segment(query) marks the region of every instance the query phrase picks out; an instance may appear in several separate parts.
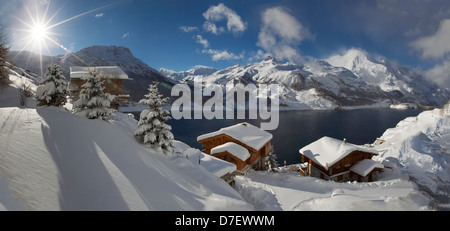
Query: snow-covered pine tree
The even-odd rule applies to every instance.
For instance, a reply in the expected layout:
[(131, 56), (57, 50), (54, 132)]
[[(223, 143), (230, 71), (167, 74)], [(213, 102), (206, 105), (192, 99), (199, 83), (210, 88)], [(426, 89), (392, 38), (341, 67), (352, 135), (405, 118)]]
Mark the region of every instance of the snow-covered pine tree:
[(10, 83), (9, 76), (9, 71), (7, 68), (7, 55), (9, 51), (9, 48), (7, 47), (6, 40), (6, 35), (4, 31), (5, 31), (3, 26), (0, 26), (0, 83), (8, 84)]
[(67, 87), (66, 80), (62, 72), (62, 68), (57, 64), (53, 63), (48, 66), (47, 67), (46, 73), (43, 81), (37, 89), (36, 92), (36, 106), (59, 106), (66, 102), (66, 97), (69, 93)]
[(275, 171), (273, 170), (278, 167), (277, 159), (277, 155), (274, 153), (274, 149), (272, 144), (270, 144), (269, 155), (268, 153), (269, 168), (271, 171)]
[(142, 99), (139, 103), (149, 107), (141, 112), (137, 130), (135, 132), (135, 136), (143, 138), (143, 144), (150, 144), (154, 148), (161, 148), (165, 154), (170, 152), (174, 146), (172, 140), (173, 142), (174, 137), (171, 131), (171, 126), (164, 123), (171, 119), (169, 111), (163, 109), (163, 106), (167, 104), (170, 98), (162, 98), (162, 96), (158, 91), (158, 84), (159, 83), (155, 82), (149, 86), (149, 93), (144, 96), (148, 99)]
[(73, 107), (75, 114), (81, 115), (86, 117), (90, 119), (97, 119), (95, 118), (105, 119), (112, 114), (115, 110), (110, 108), (110, 104), (112, 100), (116, 97), (108, 93), (104, 93), (103, 81), (101, 79), (101, 74), (94, 68), (93, 70), (89, 69), (89, 75), (82, 78), (86, 83), (81, 86), (82, 88), (78, 100), (74, 102)]

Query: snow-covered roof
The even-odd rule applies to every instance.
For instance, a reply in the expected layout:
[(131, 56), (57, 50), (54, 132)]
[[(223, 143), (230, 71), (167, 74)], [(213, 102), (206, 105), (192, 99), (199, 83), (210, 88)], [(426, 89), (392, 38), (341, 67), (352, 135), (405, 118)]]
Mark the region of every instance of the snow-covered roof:
[(192, 148), (187, 148), (182, 154), (188, 158), (196, 166), (199, 162), (199, 157), (200, 159), (200, 164), (204, 169), (218, 177), (221, 177), (228, 173), (232, 173), (232, 172), (236, 171), (236, 165), (232, 163), (222, 160), (210, 155), (206, 154), (202, 152), (198, 149)]
[(320, 139), (300, 149), (299, 152), (313, 161), (321, 165), (327, 169), (329, 167), (336, 163), (343, 158), (354, 151), (362, 151), (376, 155), (379, 153), (373, 149), (360, 146), (329, 137), (325, 136)]
[(250, 158), (250, 154), (247, 149), (233, 142), (227, 142), (227, 143), (220, 145), (211, 149), (211, 155), (218, 153), (225, 152), (225, 151), (235, 156), (240, 159), (240, 160), (245, 161), (249, 158)]
[(256, 150), (260, 150), (264, 145), (272, 139), (273, 135), (255, 126), (245, 122), (241, 123), (224, 128), (222, 128), (218, 131), (202, 135), (197, 137), (197, 141), (199, 141), (219, 135), (225, 134), (239, 141)]
[(126, 79), (128, 79), (128, 76), (120, 67), (116, 66), (104, 66), (90, 67), (72, 66), (74, 67), (70, 67), (70, 78), (73, 79), (81, 78), (86, 77), (89, 75), (89, 71), (98, 70), (103, 76), (104, 74), (104, 78)]
[(352, 171), (359, 175), (364, 177), (365, 176), (369, 173), (376, 168), (380, 168), (383, 169), (384, 167), (384, 165), (378, 162), (371, 159), (364, 159), (353, 165), (350, 169), (350, 171)]

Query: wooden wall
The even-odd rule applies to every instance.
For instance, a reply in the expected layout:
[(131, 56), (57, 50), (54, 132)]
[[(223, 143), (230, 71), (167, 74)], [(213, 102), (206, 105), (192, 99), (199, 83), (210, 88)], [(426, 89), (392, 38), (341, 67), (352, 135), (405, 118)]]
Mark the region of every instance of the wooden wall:
[[(104, 81), (103, 88), (104, 86), (104, 92), (116, 96), (116, 99), (111, 103), (111, 107), (118, 109), (119, 104), (127, 104), (129, 101), (129, 97), (124, 96), (120, 96), (123, 92), (124, 86), (123, 79), (107, 79), (102, 78), (102, 81)], [(82, 79), (80, 78), (70, 79), (70, 81), (72, 98), (74, 101), (78, 99), (82, 86), (86, 82)]]
[(347, 171), (355, 164), (360, 161), (364, 159), (371, 159), (373, 155), (373, 154), (365, 152), (359, 151), (354, 151), (336, 163), (331, 166), (328, 166), (328, 169), (326, 169), (321, 165), (318, 164), (313, 161), (312, 161), (307, 157), (303, 155), (301, 155), (302, 159), (302, 162), (309, 162), (317, 169), (322, 172), (327, 174), (329, 176), (333, 175)]
[[(205, 147), (204, 152), (211, 155), (211, 149), (220, 145), (224, 144), (228, 142), (233, 142), (240, 145), (248, 150), (250, 154), (250, 158), (246, 161), (246, 164), (251, 165), (255, 163), (255, 161), (258, 161), (262, 157), (267, 156), (270, 150), (270, 141), (265, 144), (260, 150), (256, 150), (237, 140), (225, 134), (222, 134), (202, 140), (198, 141), (201, 144)], [(214, 154), (215, 157), (218, 154)], [(260, 169), (263, 166), (259, 166)]]

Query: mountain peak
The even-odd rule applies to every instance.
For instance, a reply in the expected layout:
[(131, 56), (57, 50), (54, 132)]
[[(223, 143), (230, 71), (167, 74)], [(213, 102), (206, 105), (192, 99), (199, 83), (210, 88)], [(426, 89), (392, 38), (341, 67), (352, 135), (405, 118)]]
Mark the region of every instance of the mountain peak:
[(334, 66), (342, 67), (346, 68), (350, 70), (354, 70), (358, 65), (364, 64), (368, 62), (372, 62), (367, 54), (368, 53), (360, 49), (352, 48), (348, 50), (342, 55), (336, 55), (332, 56), (325, 60), (327, 61), (327, 62)]

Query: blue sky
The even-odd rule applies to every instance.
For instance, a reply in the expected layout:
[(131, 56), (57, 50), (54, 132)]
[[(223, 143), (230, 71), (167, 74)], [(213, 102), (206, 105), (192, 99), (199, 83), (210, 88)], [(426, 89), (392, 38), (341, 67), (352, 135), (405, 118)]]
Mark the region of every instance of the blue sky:
[[(325, 58), (352, 48), (358, 48), (375, 55), (380, 55), (405, 65), (428, 71), (437, 75), (450, 71), (450, 47), (446, 41), (450, 41), (450, 0), (432, 0), (428, 1), (416, 0), (287, 0), (283, 1), (265, 0), (150, 0), (122, 0), (118, 1), (94, 0), (79, 0), (75, 1), (63, 0), (9, 0), (0, 2), (0, 22), (7, 27), (9, 43), (14, 50), (22, 49), (26, 43), (24, 32), (24, 22), (32, 24), (26, 7), (34, 18), (38, 12), (41, 19), (48, 6), (46, 21), (55, 15), (48, 25), (64, 22), (50, 29), (47, 35), (68, 49), (75, 52), (83, 48), (94, 45), (118, 45), (128, 47), (134, 55), (155, 69), (164, 68), (180, 71), (189, 69), (196, 65), (201, 65), (222, 68), (237, 64), (247, 64), (257, 62), (269, 54), (281, 59), (302, 62), (306, 57)], [(63, 49), (47, 41), (48, 50), (43, 48), (42, 53), (54, 55), (66, 53)], [(31, 43), (26, 49), (33, 49)]]

